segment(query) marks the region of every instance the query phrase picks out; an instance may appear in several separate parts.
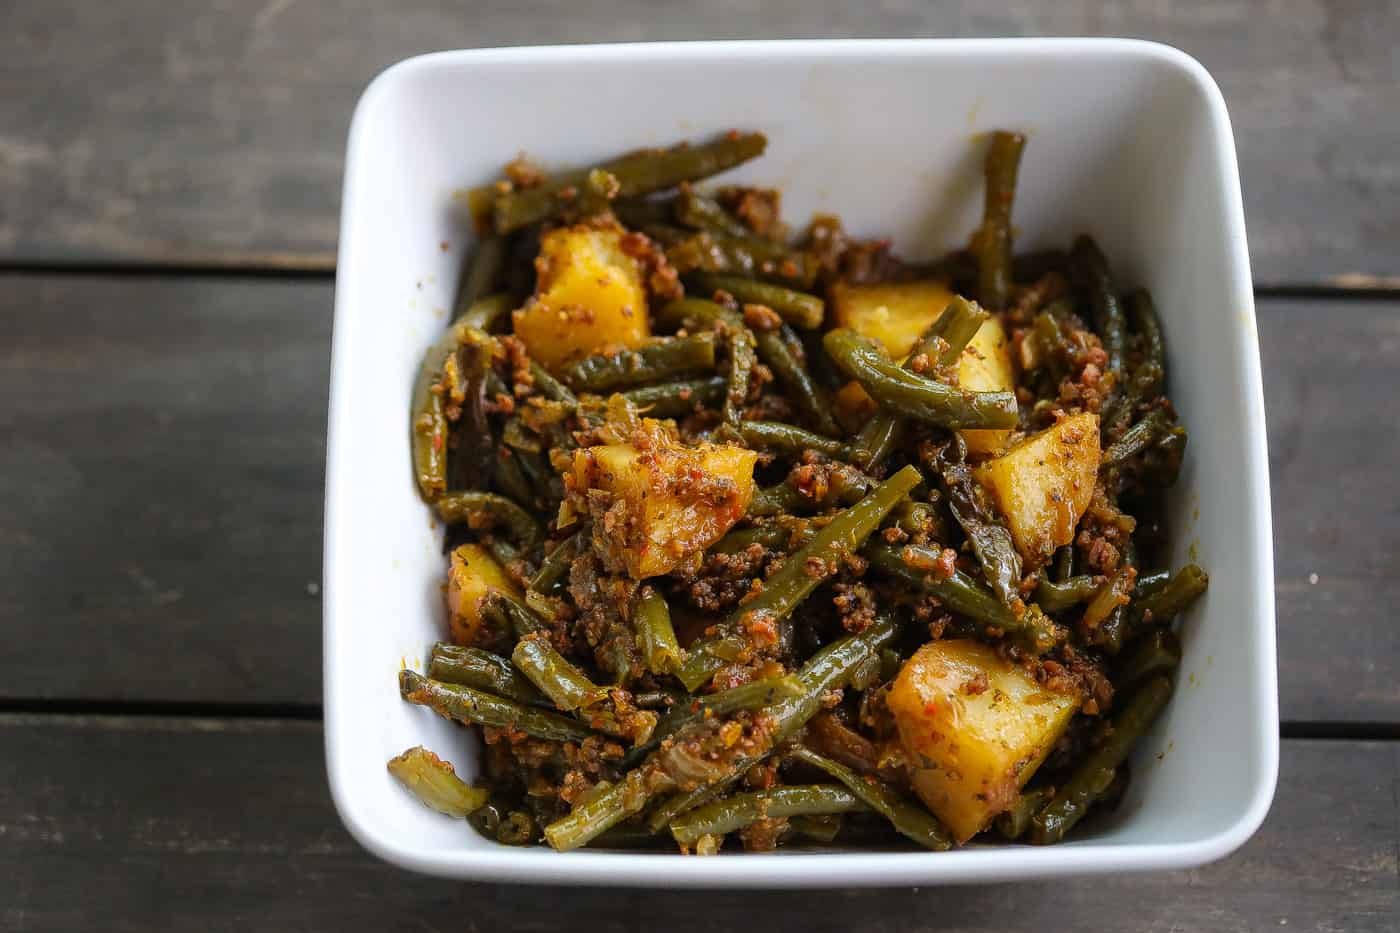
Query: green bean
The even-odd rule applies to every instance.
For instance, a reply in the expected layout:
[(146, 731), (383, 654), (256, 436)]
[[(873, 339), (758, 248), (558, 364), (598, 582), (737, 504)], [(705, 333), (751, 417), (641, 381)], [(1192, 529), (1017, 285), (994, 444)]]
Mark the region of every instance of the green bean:
[(674, 205), (675, 220), (685, 226), (700, 230), (706, 230), (726, 236), (745, 240), (754, 234), (751, 230), (727, 211), (716, 201), (699, 193), (688, 187), (683, 187)]
[(864, 470), (873, 470), (894, 452), (899, 446), (904, 433), (904, 425), (902, 419), (897, 415), (881, 409), (867, 420), (852, 443), (854, 461)]
[(571, 711), (599, 704), (608, 698), (608, 689), (592, 682), (579, 668), (559, 654), (544, 636), (524, 637), (517, 642), (511, 656), (512, 663), (543, 693), (561, 710)]
[(420, 495), (430, 504), (447, 490), (447, 449), (448, 427), (444, 389), (441, 382), (448, 359), (454, 356), (466, 332), (466, 328), (453, 325), (426, 352), (419, 368), (413, 392), (412, 413), (412, 451), (415, 477)]
[(427, 807), (454, 818), (463, 819), (486, 803), (489, 796), (489, 790), (469, 785), (458, 777), (450, 764), (420, 745), (409, 749), (388, 762), (388, 770), (397, 779)]
[(655, 675), (674, 674), (679, 667), (682, 653), (671, 620), (670, 612), (664, 596), (651, 586), (642, 586), (634, 599), (631, 610), (634, 631), (648, 670)]
[(724, 405), (724, 422), (736, 428), (743, 420), (742, 411), (747, 398), (752, 368), (757, 359), (754, 336), (737, 312), (711, 301), (687, 298), (670, 302), (657, 312), (657, 320), (664, 324), (679, 327), (712, 328), (723, 334), (727, 342), (729, 359), (727, 390)]
[(1100, 337), (1107, 357), (1107, 370), (1121, 374), (1126, 351), (1127, 332), (1125, 315), (1111, 276), (1106, 258), (1091, 237), (1081, 236), (1075, 240), (1071, 254), (1071, 261), (1078, 279), (1089, 298), (1094, 329)]
[(973, 239), (972, 249), (977, 258), (978, 272), (978, 295), (982, 304), (995, 310), (1004, 310), (1013, 284), (1011, 254), (1011, 216), (1019, 165), (1026, 138), (1023, 134), (998, 131), (992, 134), (984, 165), (985, 185), (983, 224)]
[(852, 467), (832, 472), (822, 495), (815, 497), (809, 495), (796, 484), (791, 476), (779, 483), (757, 490), (752, 497), (748, 512), (750, 516), (765, 516), (817, 512), (833, 507), (847, 507), (855, 504), (874, 487), (875, 480)]
[(551, 468), (544, 454), (518, 448), (514, 453), (522, 473), (526, 478), (532, 490), (532, 499), (550, 504), (557, 503), (563, 496), (562, 480)]
[(568, 575), (571, 565), (587, 543), (586, 537), (583, 532), (576, 532), (574, 535), (557, 543), (553, 550), (544, 556), (536, 573), (529, 582), (529, 590), (543, 594), (549, 594), (563, 578)]
[(1150, 294), (1146, 289), (1139, 288), (1128, 294), (1124, 301), (1129, 319), (1142, 339), (1142, 347), (1146, 363), (1154, 364), (1159, 375), (1159, 390), (1161, 380), (1165, 375), (1167, 365), (1164, 339), (1160, 321)]
[(1168, 629), (1153, 629), (1130, 645), (1127, 654), (1120, 659), (1114, 673), (1114, 682), (1119, 689), (1126, 688), (1157, 674), (1171, 674), (1179, 667), (1182, 656), (1180, 641), (1175, 634)]
[(1157, 676), (1146, 682), (1111, 719), (1110, 727), (1102, 743), (1079, 762), (1066, 782), (1057, 789), (1052, 799), (1032, 820), (1029, 839), (1034, 845), (1050, 844), (1060, 841), (1086, 813), (1105, 786), (1104, 775), (1110, 775), (1128, 758), (1133, 746), (1153, 723), (1169, 699), (1172, 689), (1170, 678)]
[(731, 531), (709, 549), (709, 553), (720, 554), (733, 554), (745, 551), (753, 544), (757, 544), (769, 550), (782, 551), (801, 546), (815, 536), (816, 530), (806, 526), (792, 528), (781, 525), (761, 525), (753, 527)]
[(1145, 571), (1137, 578), (1134, 591), (1135, 598), (1139, 600), (1157, 591), (1171, 579), (1171, 572), (1163, 567), (1149, 571)]
[(497, 490), (507, 498), (536, 505), (534, 491), (522, 470), (517, 454), (504, 444), (496, 448), (496, 463), (493, 478)]
[(612, 206), (613, 213), (626, 227), (636, 230), (641, 230), (652, 225), (666, 225), (672, 222), (676, 200), (673, 195), (654, 198), (619, 199)]
[[(505, 263), (506, 253), (504, 241), (496, 237), (486, 237), (478, 243), (476, 249), (465, 254), (460, 273), (458, 290), (454, 302), (453, 320), (462, 319), (477, 302), (498, 289)], [(473, 321), (472, 325), (484, 331), (489, 330), (484, 324)]]
[(519, 730), (538, 738), (564, 742), (580, 742), (595, 733), (579, 723), (559, 714), (533, 708), (465, 686), (436, 682), (409, 670), (401, 670), (400, 675), (400, 694), (406, 701), (429, 708), (446, 718), (497, 728)]
[(779, 570), (767, 578), (763, 590), (732, 613), (720, 626), (716, 634), (702, 638), (693, 645), (678, 677), (688, 690), (696, 690), (723, 665), (723, 661), (707, 649), (722, 636), (737, 631), (745, 619), (767, 614), (776, 624), (790, 615), (825, 578), (825, 574), (812, 574), (809, 569), (818, 564), (834, 574), (843, 559), (859, 550), (867, 537), (877, 528), (884, 518), (922, 479), (915, 467), (907, 466), (877, 487), (857, 504), (838, 514), (807, 544), (785, 561)]
[(1156, 444), (1166, 437), (1173, 434), (1185, 434), (1184, 429), (1174, 424), (1166, 409), (1154, 409), (1126, 431), (1123, 435), (1103, 452), (1101, 459), (1101, 468), (1120, 464)]
[(531, 381), (536, 390), (548, 400), (562, 403), (571, 408), (576, 407), (579, 402), (571, 391), (539, 364), (532, 360), (529, 366)]
[(707, 405), (724, 400), (728, 381), (725, 377), (715, 376), (707, 379), (684, 380), (631, 389), (620, 393), (641, 413), (658, 418), (677, 418), (692, 414)]
[(477, 491), (448, 492), (434, 502), (434, 509), (438, 517), (447, 524), (467, 524), (473, 527), (499, 525), (506, 530), (522, 550), (529, 551), (543, 540), (543, 530), (537, 520), (515, 502), (497, 494)]
[(496, 839), (501, 845), (522, 846), (533, 844), (537, 840), (538, 823), (532, 814), (523, 810), (511, 810), (497, 827), (495, 834)]
[(697, 291), (709, 297), (716, 291), (728, 292), (737, 302), (760, 304), (771, 309), (790, 325), (806, 330), (819, 328), (825, 319), (825, 302), (819, 297), (792, 289), (739, 276), (700, 272), (693, 273), (691, 278)]
[(1169, 623), (1176, 615), (1190, 606), (1208, 588), (1209, 578), (1205, 571), (1196, 564), (1187, 564), (1168, 582), (1148, 595), (1135, 601), (1131, 608), (1134, 621), (1160, 626)]
[(503, 632), (513, 632), (517, 639), (545, 631), (548, 627), (543, 619), (531, 609), (503, 592), (494, 590), (487, 593), (480, 602), (480, 611), (491, 622), (494, 629)]
[(1023, 836), (1029, 828), (1033, 817), (1051, 798), (1053, 791), (1049, 786), (1021, 792), (1011, 807), (994, 817), (994, 826), (1000, 835), (1009, 840), (1016, 840)]
[(839, 434), (840, 430), (829, 410), (830, 406), (812, 379), (802, 360), (802, 349), (800, 340), (785, 323), (777, 331), (760, 331), (754, 336), (758, 355), (768, 366), (786, 392), (788, 399), (807, 422), (815, 426), (819, 432), (829, 435)]
[(680, 845), (691, 846), (703, 835), (722, 836), (764, 819), (778, 819), (801, 815), (846, 813), (866, 809), (866, 805), (851, 792), (837, 785), (797, 785), (733, 794), (689, 811), (670, 824), (671, 834)]
[(937, 426), (954, 429), (975, 428), (1012, 428), (1017, 424), (1017, 408), (1014, 394), (1007, 392), (972, 392), (959, 389), (905, 370), (889, 359), (874, 342), (845, 329), (836, 329), (825, 334), (824, 345), (836, 364), (846, 375), (855, 380), (881, 405), (900, 415)]
[(576, 391), (598, 392), (679, 377), (713, 369), (715, 364), (715, 336), (709, 332), (660, 340), (637, 349), (587, 357), (568, 366), (561, 373), (564, 382)]
[(627, 752), (621, 763), (623, 769), (635, 766), (666, 739), (692, 723), (707, 717), (728, 715), (742, 711), (763, 709), (783, 700), (801, 696), (806, 688), (796, 676), (784, 675), (752, 681), (719, 692), (698, 697), (681, 697), (658, 723), (650, 738)]
[(1152, 402), (1160, 392), (1162, 377), (1161, 366), (1151, 361), (1144, 361), (1133, 372), (1122, 389), (1104, 409), (1101, 418), (1101, 436), (1106, 439), (1118, 439), (1130, 423), (1141, 405)]
[(817, 815), (793, 816), (789, 822), (789, 830), (794, 838), (798, 838), (821, 845), (831, 845), (839, 835), (843, 826), (843, 820), (841, 814)]
[(786, 423), (765, 421), (744, 421), (739, 427), (739, 433), (749, 447), (768, 449), (787, 456), (800, 457), (804, 452), (811, 450), (834, 459), (850, 459), (852, 453), (849, 446), (837, 440)]
[(1030, 607), (1019, 617), (974, 579), (956, 569), (950, 578), (941, 579), (917, 568), (934, 566), (939, 556), (937, 549), (913, 545), (897, 547), (878, 542), (866, 548), (865, 555), (870, 561), (871, 567), (938, 598), (946, 608), (975, 622), (989, 638), (1003, 634), (1028, 652), (1038, 656), (1053, 648), (1059, 640), (1055, 625), (1042, 613)]
[(547, 706), (551, 702), (513, 667), (508, 659), (484, 650), (443, 643), (433, 645), (428, 668), (428, 677), (440, 682), (460, 685), (495, 694), (517, 702), (535, 706)]
[(981, 567), (985, 579), (1000, 600), (1008, 605), (1018, 597), (1022, 570), (1021, 560), (1009, 530), (991, 505), (984, 501), (986, 494), (982, 485), (975, 480), (965, 460), (965, 445), (961, 438), (956, 437), (937, 459), (952, 515), (964, 532)]
[(494, 439), (487, 411), (487, 377), (492, 373), (491, 366), (494, 341), (482, 331), (469, 326), (459, 325), (462, 335), (457, 352), (449, 355), (445, 365), (445, 380), (448, 386), (447, 400), (461, 407), (456, 431), (459, 442), (455, 448), (449, 447), (448, 488), (465, 489), (483, 489), (489, 487), (493, 479), (495, 459), (492, 443)]
[(844, 765), (799, 746), (792, 751), (793, 758), (820, 769), (843, 784), (855, 797), (889, 821), (902, 834), (930, 850), (945, 851), (952, 847), (953, 841), (942, 825), (921, 805), (906, 798), (882, 782), (869, 780)]
[(515, 305), (511, 297), (504, 293), (494, 293), (474, 300), (454, 318), (455, 322), (480, 330), (484, 333), (489, 332), (495, 323), (512, 311)]
[[(598, 166), (616, 179), (615, 198), (632, 198), (673, 187), (683, 182), (700, 180), (731, 168), (761, 154), (766, 147), (766, 139), (761, 133), (729, 134), (714, 142), (693, 146), (684, 145), (662, 150), (649, 150), (627, 155)], [(547, 218), (569, 205), (571, 198), (588, 180), (591, 169), (557, 174), (540, 186), (504, 192), (496, 197), (493, 213), (494, 226), (498, 234), (508, 233)]]
[(741, 277), (756, 278), (777, 282), (803, 290), (813, 287), (820, 269), (815, 257), (805, 252), (792, 250), (783, 244), (750, 236), (734, 237), (706, 230), (677, 238), (674, 232), (648, 227), (647, 232), (667, 242), (666, 257), (676, 270), (687, 276), (693, 273), (725, 273)]
[(1034, 595), (1034, 601), (1046, 612), (1059, 612), (1089, 600), (1097, 593), (1100, 586), (1098, 579), (1092, 575), (1081, 575), (1072, 577), (1057, 583), (1042, 578), (1038, 583)]

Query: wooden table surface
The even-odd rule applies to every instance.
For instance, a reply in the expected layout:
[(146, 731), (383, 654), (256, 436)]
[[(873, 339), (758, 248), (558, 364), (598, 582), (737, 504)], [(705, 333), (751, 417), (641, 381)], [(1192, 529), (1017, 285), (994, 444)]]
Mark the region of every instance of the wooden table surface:
[[(1400, 922), (1400, 576), (1400, 442), (1385, 406), (1400, 393), (1400, 20), (1396, 3), (1235, 0), (1199, 4), (1073, 0), (1065, 3), (766, 0), (605, 0), (585, 6), (502, 0), (466, 4), (217, 0), (179, 11), (160, 0), (50, 0), (0, 12), (0, 563), (0, 930), (132, 929), (641, 929), (660, 919), (675, 931), (774, 925), (783, 929), (1396, 930)], [(1278, 797), (1262, 830), (1233, 857), (1198, 870), (1108, 879), (942, 889), (781, 893), (653, 893), (450, 883), (408, 875), (363, 853), (338, 824), (325, 786), (320, 723), (320, 532), (333, 263), (345, 132), (354, 100), (374, 73), (408, 54), (438, 48), (610, 40), (876, 36), (1123, 35), (1163, 40), (1196, 55), (1222, 84), (1237, 135), (1256, 284), (1273, 482), (1283, 747)]]

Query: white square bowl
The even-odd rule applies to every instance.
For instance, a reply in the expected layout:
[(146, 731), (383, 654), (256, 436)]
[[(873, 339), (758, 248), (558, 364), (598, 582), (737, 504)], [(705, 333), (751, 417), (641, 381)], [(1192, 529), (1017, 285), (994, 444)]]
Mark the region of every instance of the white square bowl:
[[(459, 878), (578, 884), (775, 887), (930, 884), (1186, 867), (1221, 857), (1242, 844), (1261, 822), (1273, 797), (1278, 751), (1271, 532), (1262, 389), (1236, 157), (1224, 101), (1200, 64), (1173, 48), (1133, 40), (976, 40), (737, 42), (524, 48), (440, 53), (407, 60), (377, 77), (358, 103), (349, 137), (337, 282), (329, 424), (324, 570), (325, 727), (329, 778), (337, 808), (351, 833), (377, 855), (412, 869)], [(1046, 848), (984, 845), (947, 853), (846, 851), (717, 856), (504, 848), (422, 807), (391, 780), (384, 762), (407, 747), (425, 743), (471, 774), (477, 752), (464, 731), (398, 699), (396, 673), (402, 663), (421, 668), (427, 648), (443, 633), (441, 537), (413, 490), (407, 428), (410, 390), (421, 353), (444, 325), (465, 240), (450, 204), (453, 190), (486, 182), (522, 150), (550, 165), (581, 165), (633, 147), (704, 137), (732, 127), (765, 130), (769, 154), (724, 178), (781, 186), (788, 218), (798, 223), (815, 211), (838, 212), (857, 235), (891, 235), (899, 252), (918, 259), (961, 245), (978, 220), (982, 190), (977, 133), (1004, 126), (1029, 133), (1015, 213), (1019, 249), (1068, 244), (1074, 234), (1090, 231), (1104, 248), (1121, 283), (1150, 287), (1161, 311), (1172, 361), (1171, 392), (1192, 437), (1173, 505), (1173, 565), (1195, 558), (1212, 573), (1212, 589), (1184, 620), (1185, 656), (1176, 697), (1134, 758), (1131, 791), (1114, 816), (1064, 844)]]

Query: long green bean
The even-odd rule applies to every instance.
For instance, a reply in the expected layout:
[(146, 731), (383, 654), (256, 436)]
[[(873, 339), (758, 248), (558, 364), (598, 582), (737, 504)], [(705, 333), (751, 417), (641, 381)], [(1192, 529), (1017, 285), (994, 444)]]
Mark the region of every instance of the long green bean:
[(1092, 575), (1074, 576), (1057, 583), (1042, 578), (1038, 583), (1034, 595), (1034, 601), (1046, 612), (1059, 612), (1089, 600), (1098, 592), (1100, 582)]
[(564, 742), (579, 742), (594, 734), (590, 729), (575, 721), (558, 714), (530, 707), (464, 686), (437, 682), (409, 670), (401, 670), (400, 675), (400, 694), (406, 701), (429, 708), (446, 718), (504, 729), (517, 729), (538, 738)]
[(656, 385), (630, 389), (620, 393), (640, 412), (651, 417), (664, 418), (678, 418), (690, 414), (724, 399), (728, 381), (723, 375), (709, 378), (660, 383)]
[(566, 659), (542, 636), (520, 638), (512, 652), (511, 661), (541, 692), (551, 699), (559, 709), (569, 711), (592, 706), (605, 701), (608, 696), (608, 689), (592, 682), (576, 665)]
[(788, 324), (806, 330), (821, 327), (825, 316), (825, 303), (820, 297), (777, 285), (733, 275), (697, 272), (689, 277), (700, 296), (709, 297), (716, 291), (728, 292), (737, 302), (759, 304), (770, 308)]
[[(498, 289), (505, 264), (506, 252), (504, 240), (496, 237), (488, 237), (481, 240), (474, 249), (466, 254), (462, 264), (458, 290), (454, 302), (453, 320), (462, 319), (477, 302)], [(484, 331), (490, 328), (473, 320), (470, 326), (476, 326)]]
[(481, 649), (440, 643), (433, 646), (428, 667), (428, 677), (433, 680), (470, 687), (532, 706), (548, 706), (551, 701), (537, 690), (505, 657)]
[(978, 297), (982, 304), (994, 310), (1005, 310), (1013, 282), (1011, 256), (1011, 217), (1020, 160), (1027, 139), (1023, 134), (999, 131), (993, 133), (984, 163), (985, 186), (983, 223), (973, 239), (972, 250), (976, 257), (978, 268)]
[(1148, 595), (1135, 601), (1131, 607), (1134, 623), (1148, 623), (1159, 626), (1167, 624), (1179, 613), (1187, 608), (1208, 589), (1209, 578), (1205, 571), (1196, 564), (1187, 564), (1168, 582)]
[(561, 373), (563, 381), (575, 391), (602, 392), (607, 390), (678, 378), (713, 369), (715, 364), (715, 336), (710, 333), (700, 333), (684, 337), (663, 339), (636, 349), (587, 357), (567, 366)]
[(459, 779), (450, 764), (423, 747), (417, 746), (388, 761), (388, 771), (425, 805), (443, 814), (460, 819), (465, 818), (486, 803), (490, 792), (484, 788), (474, 787)]
[(455, 319), (457, 323), (488, 333), (493, 326), (513, 309), (515, 301), (506, 293), (495, 293), (480, 297), (461, 310), (461, 314)]
[(568, 574), (572, 563), (578, 556), (586, 542), (586, 538), (583, 532), (576, 532), (574, 535), (557, 543), (553, 550), (543, 557), (538, 570), (529, 582), (529, 590), (547, 595)]
[(1080, 236), (1075, 240), (1071, 254), (1071, 260), (1077, 279), (1088, 296), (1095, 329), (1100, 336), (1107, 359), (1107, 369), (1114, 373), (1122, 373), (1127, 341), (1126, 318), (1105, 257), (1095, 242), (1089, 236)]
[(952, 515), (962, 529), (982, 569), (984, 578), (1000, 600), (1009, 605), (1018, 597), (1022, 568), (1021, 559), (1009, 530), (993, 507), (985, 501), (984, 487), (975, 480), (965, 458), (965, 447), (961, 438), (956, 436), (940, 457), (938, 464)]
[(1120, 659), (1114, 673), (1115, 684), (1120, 688), (1126, 688), (1157, 674), (1171, 674), (1180, 666), (1182, 655), (1181, 644), (1176, 635), (1168, 629), (1153, 629), (1129, 646), (1127, 652)]
[(1117, 465), (1146, 450), (1166, 437), (1174, 433), (1185, 434), (1184, 429), (1174, 424), (1169, 414), (1164, 409), (1155, 409), (1129, 428), (1119, 439), (1102, 452), (1101, 466), (1105, 467)]
[(755, 343), (759, 358), (766, 363), (786, 392), (788, 399), (804, 420), (826, 436), (841, 433), (825, 397), (813, 380), (802, 359), (801, 340), (784, 324), (776, 331), (761, 331), (755, 334)]
[(682, 653), (671, 620), (670, 611), (665, 598), (660, 591), (650, 586), (642, 586), (632, 602), (631, 613), (634, 631), (648, 670), (655, 675), (674, 674), (680, 665)]
[(751, 230), (713, 199), (697, 192), (693, 188), (685, 187), (681, 191), (676, 200), (674, 207), (674, 215), (677, 222), (694, 229), (710, 231), (725, 236), (741, 239), (746, 239), (754, 234)]
[(1030, 827), (1032, 818), (1051, 799), (1053, 788), (1043, 787), (1022, 792), (1011, 806), (994, 818), (993, 824), (998, 833), (1008, 840), (1016, 840), (1022, 837)]
[(867, 805), (845, 788), (835, 785), (794, 785), (734, 794), (689, 811), (670, 824), (671, 833), (680, 845), (692, 845), (705, 835), (722, 836), (763, 819), (778, 819), (801, 815), (846, 813), (866, 809)]
[(439, 519), (448, 524), (467, 524), (473, 527), (498, 525), (506, 530), (519, 546), (526, 550), (532, 549), (543, 540), (543, 529), (532, 515), (516, 503), (498, 494), (476, 491), (458, 491), (444, 494), (434, 502), (434, 509)]
[(835, 459), (851, 459), (851, 448), (843, 442), (786, 423), (765, 421), (744, 421), (739, 427), (739, 433), (750, 447), (768, 449), (787, 456), (798, 457), (810, 450)]
[(845, 786), (855, 797), (885, 818), (904, 836), (927, 848), (938, 851), (946, 851), (952, 847), (953, 841), (947, 831), (922, 805), (908, 799), (882, 782), (867, 779), (845, 766), (799, 745), (790, 755), (795, 759), (822, 770)]

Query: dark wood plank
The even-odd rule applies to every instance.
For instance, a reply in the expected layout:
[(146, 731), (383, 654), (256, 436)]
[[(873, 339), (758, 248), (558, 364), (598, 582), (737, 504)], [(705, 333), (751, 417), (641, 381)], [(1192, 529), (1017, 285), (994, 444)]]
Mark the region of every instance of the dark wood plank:
[(424, 1), (388, 4), (359, 0), (205, 5), (173, 15), (162, 0), (58, 1), (13, 6), (0, 33), (0, 168), (0, 257), (19, 262), (116, 261), (327, 268), (333, 263), (344, 134), (355, 98), (375, 73), (402, 57), (430, 49), (588, 41), (765, 37), (1073, 35), (1137, 36), (1176, 45), (1196, 56), (1216, 75), (1230, 104), (1239, 145), (1256, 276), (1261, 283), (1399, 284), (1400, 228), (1394, 206), (1400, 194), (1400, 96), (1393, 92), (1400, 75), (1390, 40), (1400, 26), (1396, 4), (1376, 0), (1340, 5), (1320, 0), (1252, 0), (1166, 5), (1150, 0), (1029, 5), (1015, 0), (856, 4), (779, 0), (761, 2), (609, 0), (575, 8), (513, 0), (489, 0), (463, 8)]
[[(322, 480), (331, 287), (319, 281), (8, 276), (0, 293), (0, 479), (0, 619), (9, 635), (0, 646), (0, 698), (190, 703), (319, 704), (320, 603), (310, 589), (320, 578)], [(1400, 723), (1400, 633), (1381, 607), (1400, 604), (1400, 441), (1375, 423), (1378, 402), (1400, 394), (1400, 302), (1264, 300), (1259, 312), (1273, 463), (1283, 717), (1287, 720)]]
[(412, 876), (376, 861), (357, 847), (335, 819), (325, 786), (319, 727), (310, 723), (8, 716), (0, 718), (0, 871), (7, 893), (0, 901), (0, 927), (16, 931), (198, 929), (210, 930), (385, 929), (559, 930), (562, 917), (573, 930), (622, 931), (662, 925), (675, 932), (763, 927), (798, 930), (920, 930), (1091, 929), (1100, 931), (1317, 929), (1386, 930), (1400, 922), (1400, 890), (1396, 883), (1398, 743), (1285, 742), (1280, 789), (1269, 821), (1239, 853), (1218, 864), (1185, 872), (985, 887), (782, 893), (610, 891), (452, 883)]

